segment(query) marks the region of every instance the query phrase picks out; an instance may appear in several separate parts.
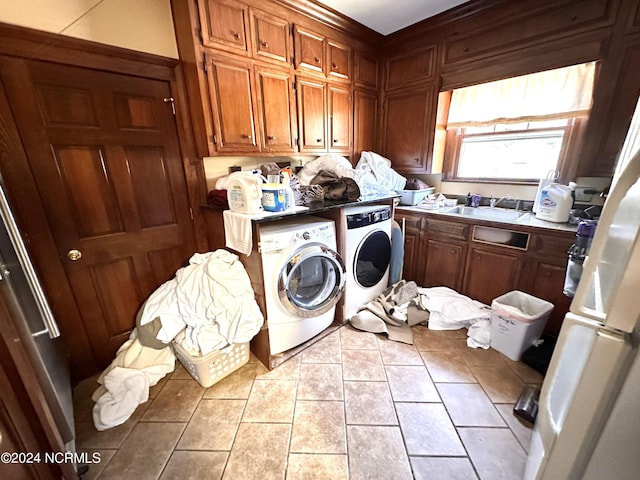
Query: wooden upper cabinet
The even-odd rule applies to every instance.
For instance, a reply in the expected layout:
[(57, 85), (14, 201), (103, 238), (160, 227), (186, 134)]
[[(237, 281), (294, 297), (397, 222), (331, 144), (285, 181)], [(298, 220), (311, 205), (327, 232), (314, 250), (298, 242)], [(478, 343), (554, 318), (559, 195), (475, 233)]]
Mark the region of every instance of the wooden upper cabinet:
[(323, 73), (325, 70), (325, 39), (322, 35), (315, 33), (296, 25), (294, 28), (294, 38), (295, 64), (296, 68), (310, 70), (310, 71)]
[(262, 141), (261, 150), (271, 152), (294, 152), (296, 148), (295, 101), (289, 73), (278, 70), (256, 67), (256, 75), (258, 82), (258, 93), (262, 133)]
[[(516, 2), (505, 4), (499, 19), (488, 23), (482, 14), (461, 22), (454, 28), (448, 29), (443, 61), (445, 65), (453, 63), (466, 62), (492, 56), (509, 51), (518, 51), (524, 47), (542, 43), (549, 45), (550, 41), (566, 36), (569, 31), (573, 34), (593, 30), (612, 25), (615, 20), (615, 2), (604, 0), (583, 0), (550, 2), (547, 8), (524, 8)], [(547, 50), (552, 49), (547, 45)]]
[(378, 62), (376, 59), (366, 56), (361, 55), (356, 52), (355, 57), (355, 75), (354, 73), (355, 86), (370, 89), (377, 90), (378, 86)]
[(246, 55), (250, 53), (250, 48), (248, 39), (249, 27), (249, 10), (247, 5), (234, 0), (199, 0), (198, 3), (202, 33), (202, 41), (204, 46), (211, 47)]
[(351, 94), (349, 89), (331, 85), (328, 86), (329, 113), (329, 123), (328, 121), (330, 143), (329, 148), (331, 151), (344, 152), (350, 152), (351, 147), (352, 129), (352, 107)]
[(207, 57), (207, 75), (215, 133), (214, 141), (217, 152), (258, 152), (260, 148), (256, 136), (257, 136), (255, 119), (257, 118), (254, 100), (255, 83), (251, 66), (238, 62), (232, 61), (225, 57)]
[(299, 146), (300, 152), (312, 152), (327, 151), (326, 128), (327, 110), (326, 93), (327, 89), (326, 83), (319, 81), (298, 78), (297, 82), (299, 135)]
[(351, 76), (351, 50), (348, 46), (340, 44), (331, 40), (328, 40), (327, 45), (327, 76), (339, 79), (349, 80)]
[(382, 141), (382, 154), (391, 161), (393, 168), (402, 173), (430, 173), (436, 115), (437, 87), (432, 85), (398, 92), (385, 97), (383, 110)]
[(377, 132), (378, 110), (378, 99), (376, 93), (372, 91), (366, 91), (356, 90), (354, 93), (354, 160), (357, 162), (362, 151), (377, 151)]
[(279, 17), (251, 8), (251, 27), (254, 57), (262, 60), (273, 61), (280, 63), (289, 63), (291, 55), (290, 40), (290, 29), (288, 21)]
[(436, 71), (436, 46), (431, 46), (420, 50), (402, 54), (392, 57), (387, 60), (385, 86), (386, 90), (423, 82), (428, 82), (434, 79)]

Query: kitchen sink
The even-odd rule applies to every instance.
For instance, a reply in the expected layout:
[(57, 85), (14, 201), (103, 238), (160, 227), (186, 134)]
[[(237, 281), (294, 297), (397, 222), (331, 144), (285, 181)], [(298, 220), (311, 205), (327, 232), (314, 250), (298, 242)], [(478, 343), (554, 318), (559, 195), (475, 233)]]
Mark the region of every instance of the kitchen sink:
[(465, 206), (457, 206), (455, 207), (447, 208), (439, 210), (443, 213), (457, 214), (462, 216), (478, 218), (490, 220), (495, 220), (514, 221), (520, 218), (524, 213), (511, 209), (485, 207), (477, 207), (477, 208)]

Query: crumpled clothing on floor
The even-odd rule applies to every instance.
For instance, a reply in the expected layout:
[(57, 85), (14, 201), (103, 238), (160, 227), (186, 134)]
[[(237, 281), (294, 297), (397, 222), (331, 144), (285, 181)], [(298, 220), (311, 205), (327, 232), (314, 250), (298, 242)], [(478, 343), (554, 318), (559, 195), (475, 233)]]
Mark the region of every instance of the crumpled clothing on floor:
[(388, 288), (377, 297), (363, 306), (350, 320), (351, 325), (360, 330), (376, 333), (386, 333), (390, 340), (399, 341), (404, 343), (413, 344), (413, 335), (410, 327), (428, 321), (429, 313), (412, 303), (418, 293), (418, 288), (415, 282), (411, 281), (401, 280)]

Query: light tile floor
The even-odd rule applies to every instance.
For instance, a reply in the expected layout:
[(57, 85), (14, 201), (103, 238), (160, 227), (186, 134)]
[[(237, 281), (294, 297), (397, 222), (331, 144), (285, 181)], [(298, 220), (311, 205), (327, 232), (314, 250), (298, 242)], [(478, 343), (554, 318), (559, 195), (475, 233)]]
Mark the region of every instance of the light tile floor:
[(525, 384), (541, 384), (542, 375), (520, 362), (513, 362), (494, 350), (471, 349), (466, 346), (466, 331), (433, 331), (421, 326), (414, 327), (414, 346), (390, 341), (383, 335), (361, 332), (345, 325), (270, 372), (253, 358), (248, 364), (210, 388), (202, 388), (181, 365), (151, 390), (149, 401), (141, 405), (125, 424), (103, 432), (96, 431), (91, 420), (91, 393), (96, 388), (95, 377), (81, 382), (74, 391), (78, 451), (98, 452), (102, 461), (92, 465), (85, 479), (242, 479), (333, 480), (348, 479), (447, 479), (515, 480), (522, 478), (532, 426), (512, 414), (513, 405)]

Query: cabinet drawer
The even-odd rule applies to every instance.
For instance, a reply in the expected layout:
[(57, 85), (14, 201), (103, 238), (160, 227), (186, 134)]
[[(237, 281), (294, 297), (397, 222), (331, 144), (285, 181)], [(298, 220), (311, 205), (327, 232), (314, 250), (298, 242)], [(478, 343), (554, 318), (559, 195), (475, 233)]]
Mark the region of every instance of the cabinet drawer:
[(425, 220), (426, 224), (423, 228), (431, 235), (444, 236), (465, 241), (468, 239), (469, 231), (469, 225), (461, 223), (452, 222), (427, 218)]
[(570, 233), (565, 236), (540, 235), (540, 234), (533, 235), (532, 249), (537, 255), (544, 256), (566, 257), (569, 249), (575, 240), (575, 234)]
[(423, 218), (422, 216), (400, 213), (396, 210), (395, 216), (395, 220), (407, 231), (419, 232), (421, 230), (421, 226)]

